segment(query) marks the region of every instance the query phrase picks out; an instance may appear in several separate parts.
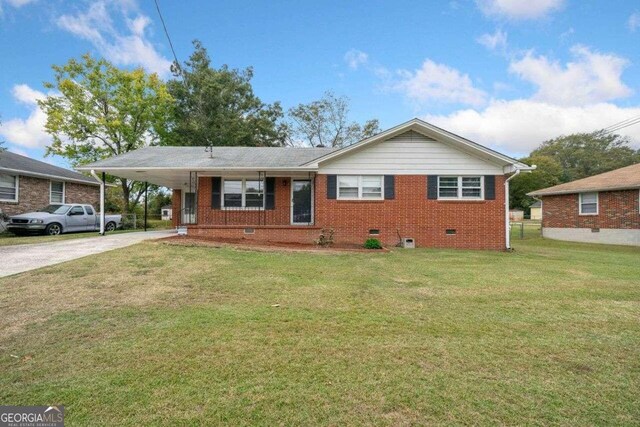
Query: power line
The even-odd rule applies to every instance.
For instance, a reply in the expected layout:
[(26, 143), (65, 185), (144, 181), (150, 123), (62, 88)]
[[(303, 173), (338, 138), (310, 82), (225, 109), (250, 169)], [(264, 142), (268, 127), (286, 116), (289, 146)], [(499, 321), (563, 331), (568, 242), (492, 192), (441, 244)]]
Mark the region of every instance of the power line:
[(154, 0), (157, 11), (159, 16), (166, 36), (172, 53), (178, 72), (182, 75), (180, 64), (179, 62), (172, 42), (166, 25), (162, 14), (159, 5), (158, 0)]
[(604, 133), (612, 133), (627, 127), (640, 123), (640, 116), (636, 116), (627, 119), (620, 122), (615, 123), (603, 129)]

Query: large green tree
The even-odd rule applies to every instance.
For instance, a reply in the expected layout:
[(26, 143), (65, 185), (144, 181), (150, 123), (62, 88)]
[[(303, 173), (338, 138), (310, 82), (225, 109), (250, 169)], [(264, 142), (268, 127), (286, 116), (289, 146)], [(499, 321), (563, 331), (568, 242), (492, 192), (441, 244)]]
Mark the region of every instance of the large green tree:
[(511, 207), (517, 207), (527, 210), (535, 200), (526, 194), (532, 191), (556, 185), (561, 183), (561, 178), (563, 173), (562, 166), (552, 157), (541, 155), (533, 155), (526, 158), (520, 159), (523, 163), (538, 166), (535, 170), (530, 173), (523, 173), (514, 178), (510, 183), (510, 203)]
[[(45, 129), (53, 137), (53, 142), (47, 149), (47, 154), (54, 154), (67, 158), (74, 166), (125, 153), (152, 144), (157, 144), (167, 133), (167, 127), (172, 115), (173, 101), (165, 85), (156, 74), (148, 74), (142, 69), (128, 70), (120, 69), (103, 59), (96, 59), (87, 54), (78, 59), (72, 59), (64, 65), (54, 65), (54, 82), (46, 83), (45, 87), (52, 90), (51, 94), (37, 103), (47, 115)], [(121, 186), (124, 212), (130, 212), (139, 201), (144, 191), (142, 184), (125, 179), (110, 178)]]
[(615, 134), (610, 134), (603, 131), (598, 131), (591, 133), (581, 133), (562, 136), (544, 142), (527, 157), (520, 160), (527, 164), (534, 164), (538, 166), (534, 172), (522, 174), (511, 181), (510, 190), (511, 206), (526, 209), (534, 202), (533, 198), (526, 196), (528, 192), (606, 172), (612, 170), (640, 162), (640, 150), (635, 150), (629, 146), (629, 139)]
[(276, 146), (284, 144), (286, 127), (280, 123), (283, 116), (282, 108), (279, 103), (265, 104), (254, 94), (251, 82), (253, 75), (252, 67), (243, 70), (231, 69), (225, 65), (218, 68), (213, 67), (207, 51), (199, 41), (194, 40), (194, 51), (183, 66), (173, 63), (174, 78), (167, 83), (169, 91), (176, 102), (175, 116), (169, 144), (196, 146), (210, 145), (221, 146)]
[(560, 165), (563, 171), (561, 181), (567, 182), (598, 174), (639, 162), (640, 162), (640, 150), (635, 150), (629, 146), (629, 139), (616, 134), (611, 134), (601, 131), (590, 133), (579, 133), (560, 137), (543, 142), (538, 148), (531, 152), (529, 156), (546, 156), (555, 159)]
[(329, 91), (320, 99), (307, 104), (300, 104), (288, 111), (290, 121), (289, 126), (289, 143), (293, 145), (301, 145), (336, 147), (340, 147), (349, 145), (380, 132), (378, 119), (367, 120), (363, 125), (349, 120), (349, 99), (343, 96), (337, 96)]

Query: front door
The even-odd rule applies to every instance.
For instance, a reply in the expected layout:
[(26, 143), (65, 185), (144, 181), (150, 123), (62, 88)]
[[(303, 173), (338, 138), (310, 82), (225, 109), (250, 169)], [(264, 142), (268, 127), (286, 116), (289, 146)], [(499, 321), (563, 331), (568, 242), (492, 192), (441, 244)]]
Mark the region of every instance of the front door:
[(195, 224), (196, 220), (196, 193), (190, 192), (184, 192), (183, 195), (182, 220), (182, 224)]
[(291, 220), (292, 224), (313, 224), (313, 195), (312, 180), (292, 180), (292, 197)]

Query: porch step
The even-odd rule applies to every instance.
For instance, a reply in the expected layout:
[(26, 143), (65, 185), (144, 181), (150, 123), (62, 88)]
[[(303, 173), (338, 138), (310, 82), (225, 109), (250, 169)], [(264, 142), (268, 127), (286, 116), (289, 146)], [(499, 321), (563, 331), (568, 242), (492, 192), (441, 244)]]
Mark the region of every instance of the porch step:
[(187, 227), (185, 226), (179, 226), (178, 225), (177, 230), (178, 235), (187, 235)]

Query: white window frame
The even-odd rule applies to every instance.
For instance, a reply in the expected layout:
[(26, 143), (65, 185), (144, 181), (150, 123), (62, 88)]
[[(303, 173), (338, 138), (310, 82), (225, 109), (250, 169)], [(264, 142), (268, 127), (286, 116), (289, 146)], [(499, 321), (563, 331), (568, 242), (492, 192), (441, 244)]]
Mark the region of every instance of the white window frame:
[[(356, 200), (369, 201), (384, 200), (384, 175), (348, 175), (345, 174), (336, 176), (336, 195), (338, 200)], [(371, 197), (363, 198), (363, 177), (380, 177), (380, 184), (381, 192), (380, 197), (371, 198)], [(340, 177), (357, 177), (358, 197), (340, 197)]]
[[(591, 216), (598, 215), (599, 213), (599, 192), (586, 192), (582, 193), (579, 193), (579, 215), (587, 216)], [(595, 194), (596, 196), (596, 212), (592, 213), (583, 213), (582, 208), (583, 203), (582, 199), (584, 194)]]
[[(459, 200), (463, 201), (474, 200), (485, 200), (485, 187), (484, 176), (480, 175), (463, 175), (459, 176), (453, 175), (444, 175), (438, 176), (437, 191), (437, 200)], [(462, 196), (462, 184), (463, 178), (480, 178), (480, 193), (481, 193), (479, 197), (474, 197)], [(457, 197), (440, 197), (440, 178), (457, 178)]]
[[(266, 202), (266, 179), (262, 178), (261, 179), (251, 178), (223, 178), (221, 185), (221, 208), (231, 210), (264, 210)], [(225, 206), (225, 197), (224, 184), (226, 180), (231, 181), (242, 181), (241, 190), (241, 207)], [(261, 187), (263, 196), (262, 201), (262, 206), (252, 206), (246, 207), (246, 181), (258, 181), (262, 182)]]
[[(50, 180), (50, 204), (60, 204), (58, 203), (64, 204), (66, 200), (66, 182), (62, 181), (60, 181)], [(52, 199), (52, 185), (54, 182), (58, 182), (62, 183), (62, 201), (60, 202), (54, 202)]]
[(15, 177), (15, 198), (13, 199), (0, 199), (0, 202), (8, 202), (17, 203), (19, 200), (19, 190), (20, 186), (19, 183), (20, 175), (3, 174), (6, 175)]

